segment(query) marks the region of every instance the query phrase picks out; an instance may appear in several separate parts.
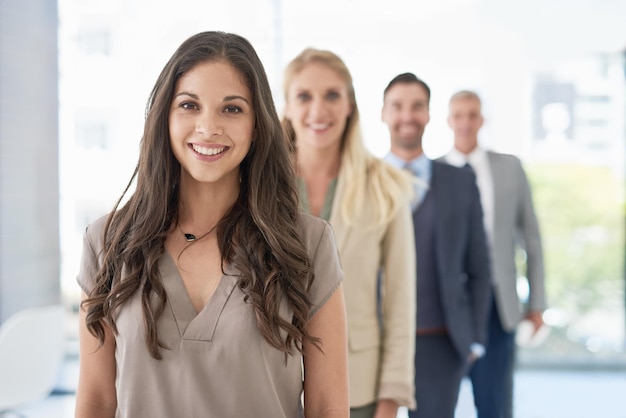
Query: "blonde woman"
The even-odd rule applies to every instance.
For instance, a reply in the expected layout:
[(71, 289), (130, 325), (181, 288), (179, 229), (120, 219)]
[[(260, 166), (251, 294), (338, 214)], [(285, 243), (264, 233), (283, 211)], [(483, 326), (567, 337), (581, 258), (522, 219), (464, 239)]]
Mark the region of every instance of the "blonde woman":
[(413, 362), (415, 333), (415, 279), (416, 263), (410, 201), (413, 190), (410, 177), (370, 154), (364, 146), (359, 129), (359, 116), (351, 74), (342, 60), (332, 52), (308, 48), (304, 50), (287, 65), (284, 78), (285, 108), (283, 122), (294, 147), (299, 181), (301, 205), (305, 211), (329, 221), (335, 232), (344, 274), (345, 299), (348, 316), (350, 397), (351, 417), (395, 418), (399, 406), (414, 408)]

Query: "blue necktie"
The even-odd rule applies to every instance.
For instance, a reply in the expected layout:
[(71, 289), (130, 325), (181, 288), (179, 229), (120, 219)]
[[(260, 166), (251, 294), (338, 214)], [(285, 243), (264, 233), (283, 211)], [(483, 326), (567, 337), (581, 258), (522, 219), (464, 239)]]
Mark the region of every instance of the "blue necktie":
[[(411, 202), (411, 206), (414, 211), (417, 208), (423, 199), (425, 194), (425, 190), (417, 185), (415, 183), (414, 187), (414, 191), (415, 195), (413, 200)], [(416, 168), (411, 163), (407, 163), (402, 167), (411, 173), (411, 174), (419, 179), (424, 180), (421, 176), (420, 170)]]

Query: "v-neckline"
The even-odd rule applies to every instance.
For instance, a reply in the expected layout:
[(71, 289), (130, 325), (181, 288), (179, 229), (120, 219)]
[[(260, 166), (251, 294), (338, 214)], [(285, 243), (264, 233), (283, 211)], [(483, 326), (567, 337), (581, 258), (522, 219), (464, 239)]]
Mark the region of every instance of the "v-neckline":
[(300, 205), (303, 211), (313, 215), (324, 220), (329, 221), (332, 211), (337, 187), (338, 177), (334, 177), (329, 183), (320, 212), (318, 215), (313, 214), (311, 210), (310, 205), (307, 186), (305, 180), (301, 177), (297, 177), (297, 184), (300, 200)]
[(166, 249), (159, 259), (159, 264), (163, 285), (167, 294), (168, 302), (177, 326), (181, 338), (185, 340), (195, 340), (212, 341), (219, 318), (224, 308), (237, 284), (239, 276), (237, 270), (226, 264), (225, 270), (213, 294), (201, 310), (197, 313), (194, 307), (175, 262)]

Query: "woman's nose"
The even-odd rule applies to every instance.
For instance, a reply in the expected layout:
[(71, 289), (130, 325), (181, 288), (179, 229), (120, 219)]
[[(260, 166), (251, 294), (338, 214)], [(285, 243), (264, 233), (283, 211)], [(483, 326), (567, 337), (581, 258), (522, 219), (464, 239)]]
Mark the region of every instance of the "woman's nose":
[(314, 99), (313, 101), (312, 99), (310, 106), (309, 111), (312, 116), (319, 116), (324, 114), (325, 112), (325, 105), (323, 101), (323, 100), (318, 99)]
[(223, 127), (218, 116), (202, 112), (204, 113), (199, 114), (196, 121), (196, 132), (201, 135), (208, 137), (218, 136), (223, 134)]

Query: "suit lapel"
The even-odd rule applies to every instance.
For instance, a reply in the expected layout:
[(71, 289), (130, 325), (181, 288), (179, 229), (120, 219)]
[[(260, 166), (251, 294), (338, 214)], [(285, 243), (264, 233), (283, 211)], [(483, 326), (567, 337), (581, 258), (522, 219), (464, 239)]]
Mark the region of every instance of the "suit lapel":
[(430, 190), (435, 207), (436, 215), (435, 214), (437, 232), (438, 239), (439, 238), (447, 233), (449, 221), (449, 203), (446, 201), (448, 194), (444, 188), (445, 188), (448, 181), (445, 178), (445, 171), (440, 170), (439, 163), (432, 161), (432, 169), (431, 186)]
[(495, 224), (497, 214), (500, 213), (500, 206), (502, 203), (499, 198), (501, 196), (506, 196), (505, 190), (503, 190), (506, 186), (503, 181), (506, 179), (502, 168), (500, 164), (500, 160), (497, 155), (492, 152), (488, 151), (487, 154), (493, 185), (493, 198), (494, 222)]
[(439, 272), (438, 277), (445, 277), (446, 269), (445, 263), (448, 239), (448, 228), (455, 226), (449, 225), (448, 218), (448, 211), (449, 205), (445, 201), (446, 197), (446, 193), (441, 191), (442, 184), (445, 184), (445, 179), (441, 176), (446, 174), (438, 168), (440, 163), (432, 160), (432, 172), (429, 192), (434, 205), (435, 213), (435, 252), (437, 267)]

